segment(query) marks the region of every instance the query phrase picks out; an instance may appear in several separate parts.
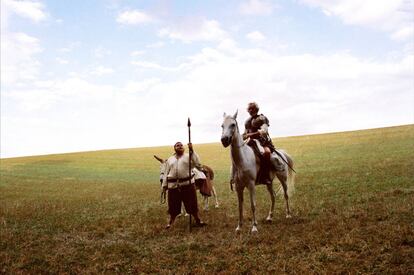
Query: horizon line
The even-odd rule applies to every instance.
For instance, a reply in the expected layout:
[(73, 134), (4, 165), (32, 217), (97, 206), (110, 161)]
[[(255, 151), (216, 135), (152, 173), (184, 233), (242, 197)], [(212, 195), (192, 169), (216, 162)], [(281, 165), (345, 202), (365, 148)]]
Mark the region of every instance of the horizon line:
[[(51, 153), (49, 153), (34, 155), (27, 155), (7, 157), (0, 157), (0, 161), (1, 160), (32, 157), (47, 156), (60, 155), (71, 154), (84, 153), (104, 151), (127, 150), (135, 149), (156, 148), (172, 146), (173, 145), (157, 145), (153, 146), (142, 146), (123, 148), (105, 148), (93, 150), (77, 151)], [(317, 133), (304, 134), (288, 136), (276, 136), (270, 138), (273, 140), (279, 138), (284, 138), (282, 139), (291, 138), (309, 136), (325, 135), (334, 134), (353, 132), (381, 129), (400, 127), (414, 126), (414, 122), (409, 124), (405, 124), (388, 126), (380, 127), (367, 128), (351, 130), (337, 131)], [(218, 141), (212, 142), (194, 143), (195, 144), (200, 145), (215, 144), (220, 142)]]

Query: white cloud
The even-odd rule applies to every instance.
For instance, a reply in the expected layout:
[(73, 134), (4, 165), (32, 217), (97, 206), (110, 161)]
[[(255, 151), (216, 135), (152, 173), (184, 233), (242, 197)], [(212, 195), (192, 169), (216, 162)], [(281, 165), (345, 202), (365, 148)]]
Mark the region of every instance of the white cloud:
[(137, 25), (150, 23), (155, 21), (155, 19), (151, 16), (142, 11), (138, 10), (128, 10), (118, 14), (116, 21), (119, 23), (127, 25)]
[[(41, 40), (23, 32), (17, 33), (7, 32), (4, 22), (9, 15), (22, 16), (38, 23), (47, 18), (45, 7), (37, 1), (2, 1), (1, 64), (2, 93), (1, 98), (2, 109), (1, 118), (1, 156), (11, 156), (111, 148), (117, 148), (171, 144), (178, 140), (185, 140), (187, 117), (191, 117), (193, 124), (193, 143), (219, 141), (221, 118), (224, 111), (232, 113), (238, 108), (240, 126), (247, 115), (245, 111), (246, 103), (252, 100), (257, 101), (271, 122), (271, 136), (281, 136), (376, 127), (409, 123), (414, 123), (413, 111), (414, 89), (412, 80), (414, 61), (411, 48), (393, 56), (388, 55), (388, 61), (378, 61), (356, 57), (349, 53), (314, 55), (310, 54), (280, 55), (280, 51), (240, 47), (222, 27), (218, 21), (192, 17), (166, 27), (159, 32), (160, 37), (187, 42), (215, 42), (216, 47), (205, 46), (198, 53), (188, 57), (178, 57), (185, 62), (170, 67), (154, 62), (140, 60), (144, 51), (130, 52), (133, 65), (139, 68), (128, 73), (129, 79), (143, 79), (122, 83), (118, 78), (112, 85), (100, 85), (98, 77), (113, 74), (115, 69), (105, 66), (87, 67), (83, 70), (69, 73), (69, 78), (41, 71), (38, 56), (42, 51)], [(308, 4), (318, 7), (329, 16), (337, 16), (347, 24), (366, 26), (389, 32), (393, 39), (402, 40), (412, 37), (412, 27), (409, 23), (411, 7), (400, 1), (332, 1), (302, 0)], [(267, 15), (272, 13), (276, 7), (269, 1), (247, 1), (239, 8), (244, 14)], [(141, 24), (153, 22), (154, 18), (140, 11), (129, 11), (118, 14), (118, 22), (122, 24)], [(68, 45), (58, 51), (55, 61), (65, 65), (68, 61), (66, 54), (80, 46), (80, 41)], [(259, 31), (253, 31), (245, 37), (254, 41), (266, 39)], [(102, 47), (93, 52), (98, 58), (111, 53)], [(166, 46), (165, 42), (161, 41), (144, 47), (151, 48)], [(4, 4), (12, 3), (12, 7), (4, 11)], [(130, 127), (139, 123), (141, 127)]]
[(39, 72), (40, 64), (36, 57), (42, 50), (39, 39), (23, 32), (11, 32), (9, 29), (9, 22), (13, 16), (23, 17), (35, 22), (39, 22), (47, 19), (48, 15), (45, 6), (39, 1), (23, 1), (5, 0), (1, 2), (1, 75), (2, 85), (11, 85), (15, 84), (22, 85), (27, 81), (33, 81), (37, 76)]
[(106, 56), (111, 54), (112, 52), (108, 49), (107, 49), (102, 46), (100, 46), (96, 48), (93, 51), (93, 55), (97, 58), (102, 58)]
[(115, 71), (111, 68), (102, 66), (99, 66), (95, 68), (91, 71), (92, 76), (93, 75), (98, 76), (102, 76), (110, 74), (111, 74)]
[[(364, 60), (348, 54), (277, 56), (264, 51), (239, 49), (228, 55), (221, 56), (213, 50), (205, 50), (195, 59), (205, 61), (192, 68), (187, 76), (189, 91), (193, 91), (193, 98), (203, 98), (203, 110), (220, 110), (233, 113), (237, 108), (244, 110), (247, 102), (254, 100), (260, 103), (263, 111), (272, 120), (271, 134), (280, 136), (379, 127), (390, 125), (413, 123), (414, 87), (412, 83), (412, 75), (414, 71), (414, 56), (408, 56), (404, 59), (386, 63), (380, 63)], [(240, 121), (246, 119), (246, 114), (241, 114)], [(211, 61), (212, 54), (216, 59)]]
[[(134, 65), (146, 69), (162, 70), (167, 79), (150, 78), (139, 81), (129, 81), (120, 85), (99, 85), (76, 76), (66, 79), (58, 79), (51, 81), (34, 81), (30, 86), (8, 90), (2, 97), (2, 104), (6, 106), (16, 106), (12, 113), (2, 109), (1, 157), (114, 148), (163, 145), (186, 139), (186, 123), (189, 116), (193, 121), (193, 143), (218, 142), (220, 138), (220, 126), (223, 112), (233, 113), (239, 108), (239, 126), (247, 118), (246, 103), (253, 100), (259, 103), (261, 110), (271, 120), (270, 132), (272, 136), (282, 136), (388, 126), (414, 122), (413, 114), (414, 88), (412, 82), (414, 55), (408, 55), (404, 58), (385, 62), (361, 59), (348, 53), (317, 55), (308, 54), (283, 56), (263, 49), (247, 49), (239, 47), (234, 40), (226, 39), (221, 41), (217, 47), (206, 47), (173, 69), (145, 61), (135, 61)], [(103, 67), (97, 71), (105, 72), (107, 68)], [(23, 138), (28, 136), (32, 137), (28, 141)], [(139, 123), (140, 127), (130, 127)]]
[(6, 9), (6, 12), (11, 12), (17, 15), (22, 17), (27, 18), (33, 21), (38, 22), (45, 20), (47, 18), (47, 14), (45, 10), (45, 7), (41, 2), (37, 1), (23, 1), (7, 0), (3, 0), (2, 3), (2, 9)]
[(175, 67), (171, 67), (163, 66), (159, 64), (154, 62), (144, 61), (131, 61), (130, 64), (142, 69), (157, 70), (167, 71), (172, 72), (176, 72), (181, 71), (184, 69), (188, 68), (188, 64), (184, 63), (185, 64), (181, 64)]
[(77, 41), (76, 42), (72, 42), (67, 45), (66, 47), (60, 48), (56, 51), (63, 53), (68, 53), (73, 51), (81, 46), (81, 42)]
[(68, 60), (63, 58), (57, 57), (55, 60), (60, 64), (65, 65), (69, 64), (69, 61)]
[(246, 39), (247, 38), (252, 41), (255, 42), (259, 42), (265, 40), (266, 38), (261, 32), (257, 31), (254, 31), (249, 33), (246, 35)]
[(39, 41), (37, 38), (28, 35), (24, 33), (14, 33), (2, 32), (1, 37), (1, 74), (2, 84), (8, 85), (17, 84), (17, 83), (35, 79), (38, 76), (40, 64), (36, 59), (36, 55), (42, 51)]
[(414, 37), (414, 28), (411, 26), (405, 26), (396, 31), (392, 33), (391, 38), (395, 40), (406, 40)]
[(165, 43), (162, 41), (158, 41), (160, 42), (157, 42), (150, 44), (145, 47), (149, 48), (161, 48), (165, 46)]
[(160, 79), (156, 78), (152, 78), (141, 81), (136, 81), (128, 82), (125, 86), (123, 90), (127, 93), (134, 93), (132, 94), (146, 92), (150, 90), (157, 85), (161, 84), (162, 83)]
[(135, 66), (140, 67), (147, 69), (163, 69), (163, 67), (162, 66), (158, 64), (153, 62), (143, 61), (131, 61), (130, 63)]
[(224, 39), (228, 36), (226, 32), (221, 27), (219, 22), (215, 20), (204, 20), (191, 19), (189, 20), (184, 20), (178, 24), (172, 27), (168, 27), (164, 28), (159, 31), (159, 35), (162, 37), (167, 37), (171, 39), (178, 40), (182, 41), (186, 43), (190, 43), (196, 41), (219, 41)]
[(249, 0), (245, 2), (244, 2), (239, 6), (239, 10), (241, 14), (248, 15), (268, 15), (272, 14), (274, 9), (275, 9), (275, 4), (269, 1), (263, 0)]
[(368, 0), (364, 1), (354, 0), (337, 0), (333, 1), (317, 0), (300, 0), (304, 3), (311, 6), (321, 8), (327, 16), (338, 16), (345, 24), (352, 25), (357, 25), (364, 26), (388, 32), (391, 34), (391, 38), (397, 40), (404, 40), (412, 38), (414, 27), (413, 23), (414, 5), (414, 0), (396, 0), (392, 1), (386, 0)]
[(132, 52), (129, 54), (133, 57), (140, 56), (146, 53), (144, 52), (146, 51), (141, 50), (137, 50)]
[(10, 98), (14, 100), (12, 101), (18, 102), (19, 110), (30, 113), (31, 112), (35, 112), (41, 110), (47, 110), (56, 103), (56, 101), (62, 96), (57, 93), (48, 87), (44, 88), (34, 86), (29, 89), (17, 89), (11, 92), (4, 96), (6, 98)]
[(227, 38), (221, 41), (220, 42), (217, 48), (220, 50), (227, 51), (232, 51), (237, 49), (237, 42), (230, 38)]

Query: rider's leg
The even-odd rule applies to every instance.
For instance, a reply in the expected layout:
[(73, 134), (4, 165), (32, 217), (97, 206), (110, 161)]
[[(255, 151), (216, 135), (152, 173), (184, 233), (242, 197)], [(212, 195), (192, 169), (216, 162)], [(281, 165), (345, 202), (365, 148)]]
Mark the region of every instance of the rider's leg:
[(271, 182), (270, 169), (270, 161), (271, 151), (269, 147), (264, 147), (264, 151), (262, 157), (262, 161), (261, 165), (262, 171), (262, 175), (263, 183), (268, 184), (272, 183)]

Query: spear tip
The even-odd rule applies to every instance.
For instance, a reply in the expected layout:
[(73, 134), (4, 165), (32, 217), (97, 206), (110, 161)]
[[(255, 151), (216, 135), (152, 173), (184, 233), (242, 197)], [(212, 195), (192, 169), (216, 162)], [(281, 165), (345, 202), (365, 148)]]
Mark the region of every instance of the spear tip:
[(188, 117), (188, 121), (187, 126), (190, 127), (191, 127), (190, 117), (189, 119)]

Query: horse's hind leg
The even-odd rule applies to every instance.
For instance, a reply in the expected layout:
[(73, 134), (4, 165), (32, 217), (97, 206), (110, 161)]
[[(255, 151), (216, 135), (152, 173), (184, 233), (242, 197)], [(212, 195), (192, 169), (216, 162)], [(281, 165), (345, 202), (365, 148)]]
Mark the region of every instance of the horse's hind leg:
[(212, 188), (212, 193), (214, 197), (215, 201), (215, 208), (219, 208), (219, 204), (217, 195), (214, 185)]
[(267, 215), (266, 221), (271, 222), (273, 218), (273, 214), (275, 203), (275, 192), (273, 186), (273, 184), (268, 184), (267, 187), (267, 189), (270, 195), (271, 199), (271, 205), (268, 216)]
[(283, 191), (284, 191), (284, 195), (286, 206), (286, 218), (291, 218), (290, 210), (289, 206), (289, 202), (287, 182), (287, 175), (282, 175), (278, 177), (282, 185)]

